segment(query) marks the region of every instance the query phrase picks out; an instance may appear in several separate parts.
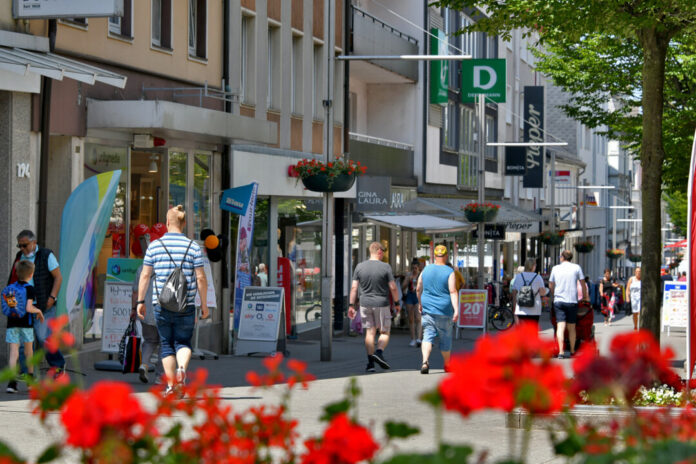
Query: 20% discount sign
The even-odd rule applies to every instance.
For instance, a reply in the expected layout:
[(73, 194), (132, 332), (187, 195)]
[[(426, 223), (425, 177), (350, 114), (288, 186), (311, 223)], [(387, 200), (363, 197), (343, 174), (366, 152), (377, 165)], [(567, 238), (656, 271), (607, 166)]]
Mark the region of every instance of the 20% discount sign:
[(462, 289), (459, 293), (459, 305), (460, 303), (459, 319), (456, 325), (461, 328), (483, 328), (485, 324), (485, 318), (487, 298), (487, 290)]

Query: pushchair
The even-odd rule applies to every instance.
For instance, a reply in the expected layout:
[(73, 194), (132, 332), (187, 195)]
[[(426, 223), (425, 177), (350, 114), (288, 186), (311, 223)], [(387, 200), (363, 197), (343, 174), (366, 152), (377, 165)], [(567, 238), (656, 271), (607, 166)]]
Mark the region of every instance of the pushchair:
[[(594, 321), (594, 314), (590, 302), (578, 302), (578, 314), (576, 326), (576, 335), (575, 352), (585, 343), (594, 342), (595, 338)], [(556, 320), (555, 311), (551, 310), (551, 322), (553, 326), (554, 341), (556, 338), (557, 322)], [(570, 351), (568, 331), (566, 327), (564, 336), (565, 350)], [(555, 355), (558, 355), (558, 345), (554, 344)]]

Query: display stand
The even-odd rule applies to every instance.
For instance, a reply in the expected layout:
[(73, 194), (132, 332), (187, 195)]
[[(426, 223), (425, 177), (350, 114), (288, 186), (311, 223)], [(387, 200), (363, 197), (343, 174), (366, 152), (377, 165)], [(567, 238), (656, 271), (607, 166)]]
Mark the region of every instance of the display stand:
[[(219, 358), (218, 354), (212, 351), (199, 348), (199, 330), (201, 322), (199, 310), (201, 302), (199, 293), (197, 292), (195, 297), (196, 313), (196, 322), (192, 355), (193, 356), (203, 360), (207, 357), (217, 360)], [(216, 297), (211, 267), (209, 259), (205, 256), (204, 261), (204, 270), (208, 286), (206, 295), (207, 295), (206, 301), (210, 312), (209, 317), (212, 321), (213, 311), (216, 307)]]
[(456, 339), (459, 339), (459, 328), (482, 328), (484, 335), (487, 331), (487, 304), (488, 292), (485, 290), (463, 289), (459, 291), (459, 317), (456, 324)]
[(234, 352), (236, 356), (264, 353), (274, 355), (281, 353), (287, 356), (289, 354), (286, 349), (286, 333), (284, 321), (284, 289), (280, 287), (253, 287), (249, 286), (244, 288), (240, 316), (239, 331), (235, 341), (235, 347)]

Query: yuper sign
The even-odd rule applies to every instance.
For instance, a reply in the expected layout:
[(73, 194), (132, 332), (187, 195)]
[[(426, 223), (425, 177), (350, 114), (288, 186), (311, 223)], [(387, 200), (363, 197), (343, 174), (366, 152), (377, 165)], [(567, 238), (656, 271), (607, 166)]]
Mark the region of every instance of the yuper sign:
[(486, 96), (487, 100), (499, 103), (506, 103), (506, 63), (505, 59), (474, 59), (472, 60), (463, 60), (461, 68), (462, 76), (462, 87), (461, 92), (462, 98), (462, 102), (467, 103), (475, 102), (477, 96), (482, 94)]

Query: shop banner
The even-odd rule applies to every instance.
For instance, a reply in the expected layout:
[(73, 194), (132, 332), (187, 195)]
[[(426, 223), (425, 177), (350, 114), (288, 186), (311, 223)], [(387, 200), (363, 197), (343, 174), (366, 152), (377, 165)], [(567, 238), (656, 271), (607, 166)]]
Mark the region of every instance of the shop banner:
[[(383, 176), (359, 176), (357, 180), (356, 212), (390, 212), (397, 208), (393, 208), (391, 190), (391, 178)], [(403, 202), (400, 206), (403, 208)]]
[(126, 283), (130, 284), (134, 282), (137, 271), (144, 259), (118, 258), (109, 258), (107, 261), (107, 266), (106, 281)]
[(464, 103), (475, 103), (477, 95), (485, 95), (486, 100), (498, 103), (506, 103), (506, 60), (502, 58), (494, 59), (470, 59), (461, 61), (461, 101)]
[(121, 173), (120, 169), (96, 175), (85, 180), (73, 191), (63, 208), (60, 238), (60, 265), (63, 281), (57, 302), (57, 314), (68, 314), (71, 320), (81, 316), (84, 329), (88, 329), (93, 317), (93, 309), (84, 303), (91, 298), (85, 294), (92, 271), (96, 263), (108, 228)]
[[(488, 240), (505, 240), (506, 229), (504, 225), (492, 224), (484, 224), (484, 238)], [(478, 228), (472, 230), (472, 238), (477, 239), (478, 237)]]
[[(523, 142), (544, 142), (544, 86), (524, 86), (524, 115)], [(526, 147), (526, 169), (523, 179), (523, 188), (544, 188), (544, 169), (545, 147)]]
[(279, 324), (283, 308), (283, 289), (274, 287), (253, 287), (249, 286), (244, 289), (241, 308), (242, 320), (237, 338), (238, 342), (243, 340), (254, 341), (277, 342), (279, 333)]
[[(449, 60), (433, 60), (430, 64), (430, 103), (445, 105), (448, 103), (449, 72)], [(435, 28), (431, 28), (430, 55), (448, 55), (448, 39), (445, 33)]]
[(239, 217), (239, 223), (237, 240), (235, 274), (234, 303), (233, 318), (234, 316), (234, 332), (238, 331), (244, 288), (251, 285), (252, 281), (252, 271), (249, 256), (249, 250), (253, 237), (255, 210), (255, 206), (258, 188), (258, 183), (254, 182), (249, 193), (249, 198), (245, 201), (247, 208), (244, 215)]
[(252, 192), (256, 183), (246, 185), (225, 190), (222, 193), (220, 204), (220, 208), (240, 216), (246, 214), (250, 200), (252, 196)]
[(696, 248), (693, 243), (696, 238), (696, 171), (696, 136), (695, 136), (692, 148), (688, 189), (688, 218), (687, 222), (688, 258), (688, 271), (687, 275), (688, 289), (688, 307), (689, 312), (686, 342), (687, 343), (686, 352), (687, 357), (686, 368), (687, 380), (692, 379), (694, 364), (696, 360), (696, 342), (693, 338), (696, 327), (696, 281)]
[(526, 170), (526, 147), (505, 147), (505, 176), (515, 176), (524, 175)]
[(665, 327), (672, 328), (687, 328), (688, 324), (688, 311), (687, 284), (684, 282), (665, 282), (663, 296), (662, 319), (662, 331)]
[(486, 320), (486, 304), (488, 295), (486, 290), (466, 289), (459, 290), (459, 301), (460, 305), (459, 316), (457, 323), (458, 328), (485, 328)]

